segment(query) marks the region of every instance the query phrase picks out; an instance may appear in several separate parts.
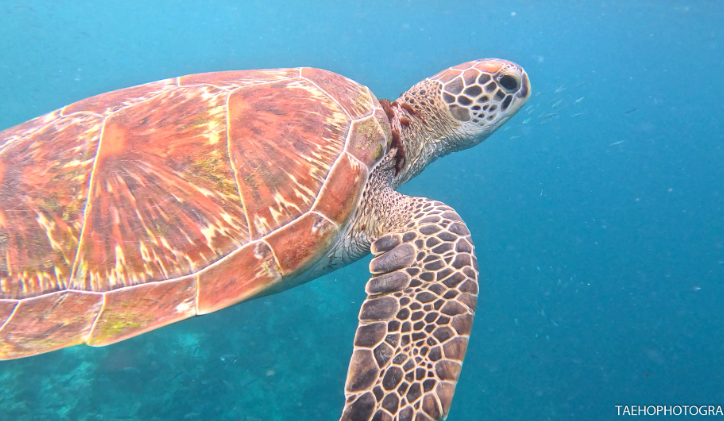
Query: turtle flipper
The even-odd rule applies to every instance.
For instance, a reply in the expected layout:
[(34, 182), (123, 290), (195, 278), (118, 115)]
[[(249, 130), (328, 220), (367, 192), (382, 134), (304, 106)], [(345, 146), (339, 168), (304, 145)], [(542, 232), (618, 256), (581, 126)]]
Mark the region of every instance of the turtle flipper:
[(406, 198), (407, 202), (404, 207), (409, 217), (372, 244), (371, 249), (375, 257), (369, 265), (372, 276), (366, 285), (367, 297), (361, 308), (345, 390), (346, 402), (341, 420), (405, 421), (438, 420), (447, 416), (466, 350), (475, 310), (478, 290), (476, 261), (470, 234), (464, 223), (454, 210), (440, 202), (422, 198)]

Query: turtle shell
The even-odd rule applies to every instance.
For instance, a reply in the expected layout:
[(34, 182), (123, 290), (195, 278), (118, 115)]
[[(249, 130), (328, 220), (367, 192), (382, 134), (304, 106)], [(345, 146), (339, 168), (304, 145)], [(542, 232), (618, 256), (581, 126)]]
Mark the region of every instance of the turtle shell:
[(358, 202), (370, 170), (388, 147), (390, 124), (376, 98), (367, 88), (337, 74), (313, 68), (221, 72), (185, 76), (116, 91), (86, 99), (0, 133), (0, 358), (24, 357), (80, 343), (106, 345), (196, 315), (226, 307), (301, 274), (323, 256), (343, 233)]

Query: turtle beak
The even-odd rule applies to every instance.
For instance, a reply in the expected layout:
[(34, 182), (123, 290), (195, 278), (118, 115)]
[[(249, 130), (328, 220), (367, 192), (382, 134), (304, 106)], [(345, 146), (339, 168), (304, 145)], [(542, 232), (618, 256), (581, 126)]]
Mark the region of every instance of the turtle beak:
[(516, 96), (521, 99), (523, 103), (531, 96), (531, 88), (529, 79), (527, 73), (521, 68), (522, 75), (522, 79), (520, 88)]

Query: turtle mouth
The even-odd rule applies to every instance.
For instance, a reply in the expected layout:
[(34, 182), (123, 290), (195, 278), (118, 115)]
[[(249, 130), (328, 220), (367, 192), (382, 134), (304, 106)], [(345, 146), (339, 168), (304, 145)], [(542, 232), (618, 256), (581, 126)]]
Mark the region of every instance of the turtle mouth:
[(523, 78), (521, 86), (516, 95), (524, 101), (528, 99), (530, 95), (531, 92), (529, 79), (526, 72), (524, 70), (522, 73), (522, 78)]
[(480, 70), (474, 67), (465, 71), (462, 75), (454, 78), (443, 85), (442, 98), (447, 105), (450, 113), (455, 119), (461, 122), (471, 122), (481, 126), (487, 126), (515, 114), (529, 96), (530, 91), (528, 78), (523, 69), (513, 63), (501, 61), (499, 69), (493, 73)]

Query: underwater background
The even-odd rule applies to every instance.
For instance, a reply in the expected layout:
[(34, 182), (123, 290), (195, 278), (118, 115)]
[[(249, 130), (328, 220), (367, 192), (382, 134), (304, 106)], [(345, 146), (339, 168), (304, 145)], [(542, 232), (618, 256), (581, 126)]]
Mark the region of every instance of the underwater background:
[[(616, 405), (724, 405), (724, 87), (724, 8), (719, 1), (335, 1), (168, 1), (1, 0), (0, 5), (0, 131), (83, 98), (116, 89), (185, 74), (220, 70), (310, 66), (332, 70), (368, 86), (380, 98), (394, 98), (418, 81), (459, 63), (485, 57), (506, 58), (526, 68), (534, 94), (521, 111), (481, 146), (441, 159), (400, 189), (403, 193), (438, 199), (454, 207), (466, 221), (475, 241), (481, 272), (481, 292), (474, 329), (449, 420), (608, 420), (616, 418)], [(25, 359), (0, 362), (0, 420), (338, 420), (344, 401), (343, 388), (368, 270), (369, 257), (299, 288), (175, 324), (105, 348), (79, 346)]]

